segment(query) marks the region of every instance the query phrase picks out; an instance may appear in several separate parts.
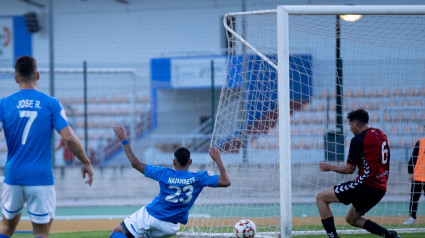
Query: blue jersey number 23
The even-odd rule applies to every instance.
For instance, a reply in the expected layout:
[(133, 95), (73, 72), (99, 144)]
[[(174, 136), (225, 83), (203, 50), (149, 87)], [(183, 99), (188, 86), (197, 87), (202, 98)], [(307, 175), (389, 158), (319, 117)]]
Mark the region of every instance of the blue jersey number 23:
[[(171, 202), (176, 203), (180, 202), (185, 203), (189, 202), (192, 198), (192, 196), (193, 190), (194, 190), (192, 185), (187, 185), (185, 186), (181, 189), (180, 187), (171, 185), (171, 186), (168, 187), (169, 189), (176, 190), (176, 192), (166, 197), (165, 200)], [(177, 198), (183, 191), (185, 194), (185, 198)]]

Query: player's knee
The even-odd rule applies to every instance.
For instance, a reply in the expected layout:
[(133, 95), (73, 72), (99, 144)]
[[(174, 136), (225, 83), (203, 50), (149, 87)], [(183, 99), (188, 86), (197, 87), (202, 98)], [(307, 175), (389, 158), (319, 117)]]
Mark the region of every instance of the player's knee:
[(323, 192), (321, 192), (317, 194), (316, 197), (316, 201), (317, 203), (324, 202), (324, 196)]
[(347, 216), (345, 219), (345, 220), (348, 224), (352, 225), (353, 221), (350, 217)]
[(347, 216), (345, 219), (347, 223), (353, 226), (356, 226), (357, 228), (358, 224), (357, 226), (358, 222), (356, 221), (359, 221), (355, 218), (350, 216)]

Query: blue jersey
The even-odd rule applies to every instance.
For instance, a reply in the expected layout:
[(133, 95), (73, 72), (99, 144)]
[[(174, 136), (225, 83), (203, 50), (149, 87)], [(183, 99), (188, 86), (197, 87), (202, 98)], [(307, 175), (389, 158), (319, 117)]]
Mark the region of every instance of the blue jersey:
[(146, 206), (148, 213), (159, 220), (176, 223), (187, 224), (188, 220), (188, 214), (190, 209), (201, 192), (204, 187), (208, 186), (213, 187), (217, 187), (219, 176), (207, 171), (205, 171), (194, 173), (187, 171), (178, 170), (178, 171), (168, 168), (146, 165), (145, 170), (145, 176), (158, 181), (160, 185), (160, 193), (151, 203)]
[(53, 127), (59, 132), (65, 127), (69, 125), (62, 107), (57, 99), (33, 89), (23, 89), (18, 92), (10, 96), (0, 100), (0, 121), (3, 127), (7, 144), (8, 152), (5, 168), (5, 178), (4, 182), (11, 185), (54, 185), (52, 166), (52, 139)]

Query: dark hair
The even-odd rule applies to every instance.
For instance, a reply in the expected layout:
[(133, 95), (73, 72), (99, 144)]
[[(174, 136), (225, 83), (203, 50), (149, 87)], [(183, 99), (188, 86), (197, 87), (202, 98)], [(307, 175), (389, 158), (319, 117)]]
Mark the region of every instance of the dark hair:
[(359, 122), (364, 124), (368, 124), (369, 118), (368, 112), (366, 110), (362, 109), (356, 109), (358, 110), (354, 110), (348, 113), (347, 118), (349, 121), (353, 121), (355, 120)]
[(30, 81), (34, 79), (35, 74), (37, 71), (36, 61), (33, 57), (29, 56), (22, 56), (18, 58), (17, 59), (15, 65), (15, 73), (19, 76), (20, 76), (23, 81)]
[(174, 156), (177, 160), (181, 166), (186, 166), (188, 164), (190, 157), (190, 152), (187, 148), (183, 147), (180, 147), (174, 151)]

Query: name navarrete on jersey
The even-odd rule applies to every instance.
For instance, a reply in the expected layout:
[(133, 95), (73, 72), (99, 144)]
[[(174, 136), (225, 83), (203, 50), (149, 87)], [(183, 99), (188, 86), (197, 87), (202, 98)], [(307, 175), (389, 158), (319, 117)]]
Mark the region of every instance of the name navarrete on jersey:
[(191, 184), (195, 183), (195, 177), (190, 178), (186, 179), (178, 178), (169, 177), (168, 179), (168, 183), (173, 184), (182, 184), (184, 185)]

